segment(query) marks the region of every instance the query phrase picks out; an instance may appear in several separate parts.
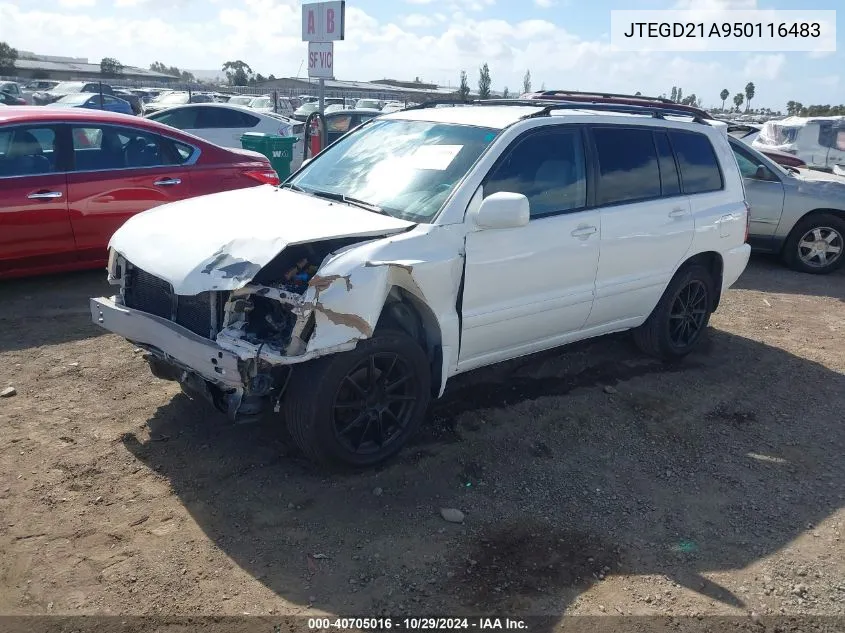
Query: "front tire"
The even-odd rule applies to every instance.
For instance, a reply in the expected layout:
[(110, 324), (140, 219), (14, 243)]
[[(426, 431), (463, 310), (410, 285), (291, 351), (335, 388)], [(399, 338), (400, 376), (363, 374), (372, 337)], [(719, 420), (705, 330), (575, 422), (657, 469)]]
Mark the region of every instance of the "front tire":
[(431, 396), (431, 371), (426, 354), (415, 340), (403, 332), (395, 330), (377, 330), (373, 338), (361, 341), (354, 350), (325, 357), (295, 368), (286, 393), (284, 411), (287, 427), (299, 449), (311, 460), (328, 467), (370, 467), (383, 462), (398, 453), (416, 431), (425, 416)]
[(666, 360), (677, 360), (692, 352), (700, 341), (707, 327), (714, 303), (714, 284), (709, 270), (702, 265), (694, 264), (683, 268), (676, 273), (654, 310), (645, 323), (633, 331), (634, 341), (644, 353)]
[(794, 227), (786, 241), (783, 255), (787, 265), (800, 272), (815, 274), (827, 274), (836, 270), (843, 265), (843, 250), (845, 246), (845, 219), (829, 214), (815, 214), (804, 218)]

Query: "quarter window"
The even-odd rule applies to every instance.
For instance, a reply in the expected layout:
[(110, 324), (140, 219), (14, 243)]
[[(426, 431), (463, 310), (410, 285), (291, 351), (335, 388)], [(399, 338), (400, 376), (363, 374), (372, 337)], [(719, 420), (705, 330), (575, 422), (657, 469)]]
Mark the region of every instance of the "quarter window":
[(652, 130), (635, 128), (611, 127), (613, 128), (595, 128), (593, 132), (599, 164), (599, 179), (597, 195), (597, 203), (602, 205), (632, 202), (659, 197), (661, 193), (661, 177), (657, 152)]
[(502, 160), (492, 171), (483, 187), (485, 197), (497, 192), (521, 193), (529, 199), (531, 218), (582, 208), (586, 206), (586, 175), (584, 150), (579, 130), (574, 128), (538, 132), (518, 141), (507, 151)]
[(673, 130), (669, 132), (671, 142), (678, 160), (684, 194), (695, 194), (720, 190), (723, 186), (722, 177), (714, 150), (708, 138), (702, 134), (677, 131)]

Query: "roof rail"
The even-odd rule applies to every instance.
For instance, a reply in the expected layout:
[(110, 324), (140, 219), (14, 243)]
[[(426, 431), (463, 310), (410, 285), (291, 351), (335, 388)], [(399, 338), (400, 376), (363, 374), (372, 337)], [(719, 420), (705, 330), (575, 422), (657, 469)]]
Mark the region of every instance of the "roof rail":
[(655, 107), (667, 106), (678, 111), (685, 111), (701, 118), (713, 118), (706, 111), (701, 108), (692, 105), (676, 103), (661, 97), (652, 97), (640, 95), (631, 95), (612, 93), (590, 92), (556, 91), (545, 91), (537, 93), (529, 93), (536, 96), (523, 98), (549, 101), (550, 100), (598, 103), (617, 103), (629, 105), (647, 105)]
[(550, 115), (552, 111), (561, 110), (590, 110), (643, 115), (647, 115), (657, 119), (665, 119), (665, 116), (677, 116), (687, 118), (692, 118), (693, 122), (705, 125), (709, 125), (704, 118), (688, 111), (660, 106), (619, 104), (609, 103), (595, 103), (561, 102), (551, 103), (545, 102), (543, 109), (539, 112), (527, 115), (522, 118), (532, 118)]
[(619, 98), (635, 99), (670, 104), (675, 103), (664, 97), (654, 97), (642, 95), (634, 95), (619, 93), (609, 93), (597, 91), (588, 92), (580, 91), (558, 90), (547, 90), (534, 93), (543, 98), (554, 97), (593, 97), (606, 99)]
[(487, 99), (483, 100), (436, 100), (405, 108), (405, 111), (430, 108), (440, 105), (485, 106), (515, 106), (541, 108), (538, 112), (525, 115), (523, 119), (549, 116), (555, 110), (590, 110), (642, 115), (646, 115), (659, 119), (663, 119), (667, 116), (675, 116), (687, 118), (692, 118), (695, 123), (708, 125), (705, 119), (697, 114), (694, 108), (687, 109), (672, 107), (678, 105), (673, 103), (665, 104), (634, 105), (621, 103), (582, 101), (564, 101), (557, 99)]

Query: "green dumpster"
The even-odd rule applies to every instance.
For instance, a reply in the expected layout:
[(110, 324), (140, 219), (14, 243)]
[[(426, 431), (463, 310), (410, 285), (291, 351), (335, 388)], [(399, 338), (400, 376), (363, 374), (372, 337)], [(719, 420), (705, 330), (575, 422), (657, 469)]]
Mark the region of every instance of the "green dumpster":
[(252, 132), (246, 132), (240, 138), (243, 149), (256, 151), (266, 156), (281, 180), (285, 180), (291, 173), (291, 165), (294, 153), (294, 146), (298, 139), (294, 137), (288, 137)]

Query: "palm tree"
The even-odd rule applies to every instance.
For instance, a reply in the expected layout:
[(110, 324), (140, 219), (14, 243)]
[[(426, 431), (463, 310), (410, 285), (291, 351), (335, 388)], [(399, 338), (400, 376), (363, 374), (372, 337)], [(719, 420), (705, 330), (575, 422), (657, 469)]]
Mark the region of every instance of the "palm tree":
[(729, 90), (727, 89), (723, 89), (720, 94), (720, 97), (722, 101), (722, 110), (724, 111), (725, 107), (725, 103), (729, 96)]

